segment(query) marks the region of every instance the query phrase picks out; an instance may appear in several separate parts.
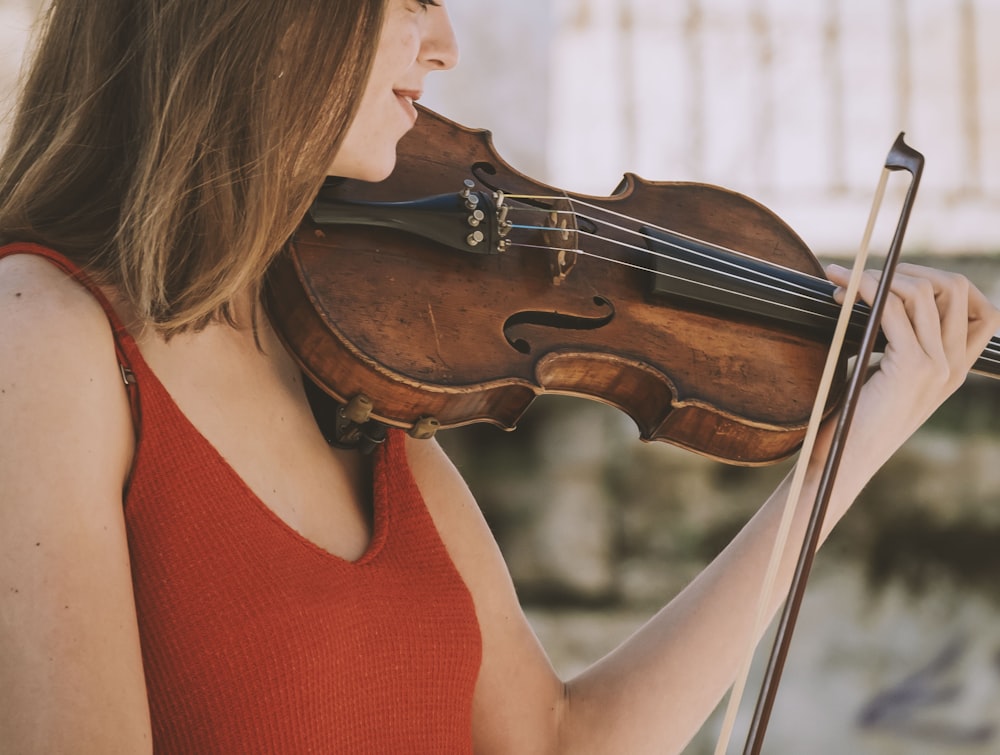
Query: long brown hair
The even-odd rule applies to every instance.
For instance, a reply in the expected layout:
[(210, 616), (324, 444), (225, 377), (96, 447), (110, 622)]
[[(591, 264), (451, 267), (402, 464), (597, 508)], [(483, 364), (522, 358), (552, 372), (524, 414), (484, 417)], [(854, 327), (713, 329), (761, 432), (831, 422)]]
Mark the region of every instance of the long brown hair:
[(53, 0), (23, 86), (6, 151), (0, 163), (0, 238), (35, 241), (57, 249), (84, 266), (102, 282), (115, 287), (140, 319), (166, 335), (201, 326), (220, 316), (229, 320), (232, 297), (249, 287), (258, 290), (268, 264), (291, 235), (319, 187), (357, 107), (369, 73), (382, 24), (384, 0)]

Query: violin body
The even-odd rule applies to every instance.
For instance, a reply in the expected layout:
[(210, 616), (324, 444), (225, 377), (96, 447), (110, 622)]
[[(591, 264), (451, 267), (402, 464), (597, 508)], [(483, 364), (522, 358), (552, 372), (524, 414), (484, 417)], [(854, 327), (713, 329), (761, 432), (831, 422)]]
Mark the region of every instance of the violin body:
[[(819, 263), (801, 239), (773, 213), (747, 197), (708, 184), (649, 182), (629, 173), (610, 197), (580, 196), (541, 184), (512, 169), (495, 153), (488, 131), (470, 130), (424, 109), (415, 128), (400, 142), (395, 173), (377, 185), (347, 179), (324, 187), (325, 200), (395, 202), (461, 191), (466, 182), (488, 195), (529, 196), (510, 211), (542, 218), (542, 223), (509, 222), (503, 249), (462, 251), (405, 230), (359, 224), (325, 225), (306, 218), (287, 250), (273, 264), (266, 286), (266, 305), (277, 329), (309, 377), (340, 403), (361, 395), (371, 399), (372, 418), (392, 427), (427, 428), (425, 417), (444, 428), (485, 421), (510, 430), (538, 395), (552, 393), (578, 396), (616, 406), (634, 419), (643, 440), (662, 440), (732, 464), (755, 465), (775, 462), (792, 454), (802, 441), (828, 350), (829, 332), (713, 305), (671, 290), (670, 278), (651, 274), (649, 223), (811, 276), (823, 277)], [(586, 217), (605, 210), (614, 221), (598, 226), (565, 210), (586, 205)]]

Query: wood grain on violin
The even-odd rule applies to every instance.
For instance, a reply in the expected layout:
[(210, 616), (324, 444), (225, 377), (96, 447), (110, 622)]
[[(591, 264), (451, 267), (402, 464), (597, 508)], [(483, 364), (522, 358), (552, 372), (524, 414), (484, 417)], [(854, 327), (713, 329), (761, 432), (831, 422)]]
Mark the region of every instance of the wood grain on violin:
[[(483, 421), (511, 429), (537, 395), (551, 392), (581, 396), (619, 407), (635, 421), (644, 440), (663, 440), (733, 464), (766, 464), (794, 453), (804, 435), (838, 309), (820, 265), (803, 241), (778, 217), (752, 199), (718, 187), (691, 183), (648, 182), (628, 173), (612, 197), (583, 196), (543, 185), (517, 172), (495, 153), (488, 132), (467, 129), (424, 109), (416, 127), (400, 142), (396, 171), (379, 185), (349, 180), (327, 182), (313, 211), (269, 274), (266, 303), (279, 331), (307, 374), (338, 402), (368, 396), (377, 421), (422, 432)], [(993, 360), (985, 356), (978, 368), (996, 374)], [(830, 411), (840, 396), (833, 391)]]

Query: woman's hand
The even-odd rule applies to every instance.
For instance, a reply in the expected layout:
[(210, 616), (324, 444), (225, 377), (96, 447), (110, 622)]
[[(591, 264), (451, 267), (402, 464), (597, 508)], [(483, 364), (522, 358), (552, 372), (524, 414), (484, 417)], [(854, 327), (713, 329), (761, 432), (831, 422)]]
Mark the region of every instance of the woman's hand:
[[(841, 488), (852, 499), (867, 480), (899, 447), (964, 381), (971, 367), (1000, 327), (1000, 311), (963, 276), (905, 263), (897, 266), (886, 303), (881, 325), (888, 342), (884, 355), (862, 391), (848, 439), (844, 470), (849, 471), (855, 482), (855, 488)], [(859, 296), (870, 305), (873, 301), (882, 274), (870, 271), (863, 275)], [(843, 287), (848, 283), (849, 271), (837, 266), (829, 266), (827, 273), (832, 281)], [(839, 302), (843, 296), (842, 287), (836, 295)]]

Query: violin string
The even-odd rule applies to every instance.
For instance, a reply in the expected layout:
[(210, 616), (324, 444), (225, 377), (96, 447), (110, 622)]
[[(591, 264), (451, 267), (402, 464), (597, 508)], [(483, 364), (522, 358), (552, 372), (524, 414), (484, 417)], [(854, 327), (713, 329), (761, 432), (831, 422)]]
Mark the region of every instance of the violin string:
[[(649, 223), (643, 223), (647, 228), (658, 230), (755, 263), (758, 267), (757, 272), (776, 284), (759, 284), (762, 290), (773, 291), (792, 296), (823, 307), (826, 311), (795, 307), (763, 297), (755, 297), (739, 291), (613, 258), (584, 250), (511, 242), (510, 246), (516, 246), (544, 251), (569, 252), (687, 283), (694, 283), (705, 288), (797, 312), (806, 313), (835, 321), (837, 306), (832, 297), (833, 285), (823, 278), (789, 268), (769, 261), (765, 262), (748, 254)], [(604, 219), (570, 210), (535, 207), (518, 203), (517, 209), (525, 212), (564, 215), (610, 228), (667, 246), (677, 248), (716, 264), (722, 264), (739, 272), (744, 272), (735, 262), (717, 258), (696, 249), (687, 248), (668, 240), (648, 236), (641, 232)], [(746, 281), (738, 275), (672, 257), (664, 253), (575, 228), (513, 224), (514, 229), (571, 233), (597, 239), (618, 247), (632, 250), (646, 256), (669, 260), (674, 264), (706, 271), (730, 280)], [(505, 195), (509, 200), (567, 201), (635, 223), (641, 222), (627, 215), (579, 200), (556, 196), (528, 195)], [(827, 298), (800, 284), (784, 280), (758, 268), (762, 263), (773, 270), (788, 272), (830, 287), (831, 296)], [(983, 352), (979, 361), (1000, 366), (1000, 337), (993, 337)], [(863, 303), (855, 304), (855, 312), (865, 316), (869, 310)], [(789, 287), (798, 289), (790, 292)]]

